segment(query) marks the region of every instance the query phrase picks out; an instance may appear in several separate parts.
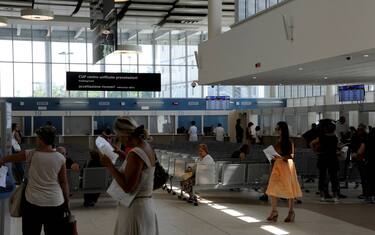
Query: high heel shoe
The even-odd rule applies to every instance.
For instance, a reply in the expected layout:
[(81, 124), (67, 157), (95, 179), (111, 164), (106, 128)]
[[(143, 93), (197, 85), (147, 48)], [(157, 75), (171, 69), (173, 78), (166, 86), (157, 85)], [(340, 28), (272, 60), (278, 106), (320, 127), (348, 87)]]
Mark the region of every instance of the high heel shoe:
[(277, 222), (278, 216), (278, 212), (276, 211), (272, 211), (270, 215), (267, 219), (267, 221)]
[(290, 223), (294, 222), (295, 218), (295, 212), (293, 211), (289, 211), (289, 213), (287, 217), (288, 218), (285, 218), (284, 222), (286, 223)]

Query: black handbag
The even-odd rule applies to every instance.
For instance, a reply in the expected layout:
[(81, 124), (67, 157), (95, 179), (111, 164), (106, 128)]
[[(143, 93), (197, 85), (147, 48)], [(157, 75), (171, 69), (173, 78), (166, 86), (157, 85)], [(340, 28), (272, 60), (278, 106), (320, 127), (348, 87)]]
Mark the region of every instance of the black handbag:
[(74, 215), (71, 214), (70, 210), (67, 210), (64, 215), (63, 221), (63, 225), (64, 235), (78, 235), (77, 227), (77, 223)]
[(168, 173), (165, 171), (158, 160), (157, 158), (155, 164), (154, 181), (153, 190), (156, 190), (162, 187), (167, 181), (169, 177)]

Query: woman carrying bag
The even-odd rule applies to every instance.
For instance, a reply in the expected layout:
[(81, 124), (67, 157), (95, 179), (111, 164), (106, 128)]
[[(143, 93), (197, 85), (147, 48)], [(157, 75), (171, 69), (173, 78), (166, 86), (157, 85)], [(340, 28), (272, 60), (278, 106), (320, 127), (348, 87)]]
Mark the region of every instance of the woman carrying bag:
[(21, 208), (22, 216), (22, 227), (23, 235), (40, 235), (43, 226), (45, 235), (68, 235), (64, 231), (64, 217), (66, 212), (69, 211), (69, 191), (68, 187), (65, 163), (65, 157), (53, 149), (56, 133), (55, 127), (50, 126), (44, 126), (36, 131), (37, 137), (37, 148), (34, 150), (26, 150), (0, 159), (0, 166), (8, 162), (28, 162), (28, 179)]

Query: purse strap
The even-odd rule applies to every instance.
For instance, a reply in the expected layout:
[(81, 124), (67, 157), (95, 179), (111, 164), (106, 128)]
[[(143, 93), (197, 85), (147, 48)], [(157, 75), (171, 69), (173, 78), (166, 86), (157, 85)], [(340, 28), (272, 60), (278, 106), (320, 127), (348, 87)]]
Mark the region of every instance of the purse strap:
[(25, 169), (24, 177), (24, 181), (27, 181), (27, 179), (29, 175), (29, 170), (31, 166), (32, 160), (32, 159), (36, 151), (35, 150), (31, 150), (28, 154), (27, 163), (26, 161), (27, 165)]

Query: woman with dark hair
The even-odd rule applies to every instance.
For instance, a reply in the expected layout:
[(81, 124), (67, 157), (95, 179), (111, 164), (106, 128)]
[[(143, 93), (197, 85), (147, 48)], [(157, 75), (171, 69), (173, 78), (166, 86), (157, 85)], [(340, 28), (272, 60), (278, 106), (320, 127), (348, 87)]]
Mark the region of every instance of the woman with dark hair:
[(289, 213), (287, 217), (283, 222), (293, 222), (295, 218), (295, 214), (293, 209), (294, 205), (294, 199), (302, 197), (302, 193), (297, 177), (295, 166), (293, 161), (294, 155), (294, 144), (290, 141), (289, 136), (289, 131), (288, 126), (286, 122), (279, 122), (275, 130), (279, 137), (277, 142), (274, 148), (278, 154), (272, 161), (272, 169), (266, 194), (271, 197), (272, 211), (270, 215), (266, 220), (276, 222), (278, 217), (277, 204), (278, 198), (285, 198), (289, 200)]
[(110, 188), (115, 185), (124, 192), (118, 205), (118, 215), (114, 235), (154, 235), (159, 234), (157, 220), (156, 211), (152, 197), (156, 156), (152, 148), (148, 142), (148, 135), (143, 125), (139, 126), (134, 120), (128, 117), (120, 117), (115, 120), (113, 129), (120, 140), (122, 144), (132, 148), (120, 169), (117, 169), (112, 162), (107, 156), (100, 154), (102, 165), (108, 169), (113, 176), (114, 180)]
[(10, 162), (19, 162), (26, 161), (28, 164), (28, 181), (25, 192), (25, 196), (22, 207), (22, 230), (24, 235), (33, 235), (40, 234), (43, 225), (45, 235), (63, 235), (63, 220), (64, 214), (69, 208), (69, 192), (67, 180), (65, 161), (65, 157), (56, 151), (53, 147), (56, 135), (56, 131), (54, 127), (50, 126), (44, 126), (36, 131), (37, 137), (37, 148), (33, 150), (26, 150), (0, 159), (0, 165)]

